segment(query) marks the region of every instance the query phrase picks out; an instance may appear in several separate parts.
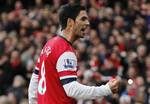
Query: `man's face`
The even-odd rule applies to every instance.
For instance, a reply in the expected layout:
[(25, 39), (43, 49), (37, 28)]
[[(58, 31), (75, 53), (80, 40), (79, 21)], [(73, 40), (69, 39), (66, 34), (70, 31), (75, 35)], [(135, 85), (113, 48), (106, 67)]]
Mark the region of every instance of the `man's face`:
[(85, 10), (81, 10), (79, 14), (76, 18), (75, 20), (74, 29), (73, 30), (75, 31), (73, 31), (76, 36), (81, 38), (85, 36), (84, 35), (88, 33), (89, 24), (88, 15), (87, 17), (87, 12)]

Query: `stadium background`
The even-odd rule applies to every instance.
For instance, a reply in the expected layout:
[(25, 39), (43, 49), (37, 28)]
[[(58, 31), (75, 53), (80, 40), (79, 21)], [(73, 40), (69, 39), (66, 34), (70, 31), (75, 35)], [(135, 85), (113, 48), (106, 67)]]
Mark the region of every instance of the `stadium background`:
[[(99, 85), (104, 83), (112, 78), (117, 78), (121, 80), (120, 90), (118, 94), (93, 100), (79, 100), (77, 104), (150, 104), (150, 2), (147, 0), (81, 0), (80, 3), (86, 6), (88, 11), (89, 19), (91, 24), (91, 28), (89, 34), (83, 39), (78, 40), (74, 44), (75, 49), (78, 53), (78, 70), (79, 82), (90, 86), (95, 85)], [(57, 12), (60, 5), (70, 2), (70, 4), (74, 0), (22, 0), (18, 1), (14, 0), (0, 0), (0, 104), (28, 104), (27, 95), (28, 86), (31, 75), (34, 68), (34, 64), (39, 54), (41, 49), (44, 44), (48, 39), (52, 38), (59, 28), (59, 24)]]

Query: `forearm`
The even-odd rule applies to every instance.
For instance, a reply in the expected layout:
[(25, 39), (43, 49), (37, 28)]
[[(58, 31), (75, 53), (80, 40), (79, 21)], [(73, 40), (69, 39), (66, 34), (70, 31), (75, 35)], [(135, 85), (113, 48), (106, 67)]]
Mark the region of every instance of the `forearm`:
[(106, 85), (102, 85), (98, 87), (91, 86), (87, 86), (79, 83), (77, 81), (73, 81), (73, 82), (66, 84), (63, 86), (65, 91), (67, 95), (67, 96), (72, 97), (78, 99), (93, 99), (98, 98), (104, 96), (106, 96), (112, 94), (111, 90), (107, 84)]
[(38, 75), (37, 75), (34, 73), (33, 73), (31, 78), (29, 87), (28, 92), (29, 104), (37, 104), (37, 94), (38, 80)]

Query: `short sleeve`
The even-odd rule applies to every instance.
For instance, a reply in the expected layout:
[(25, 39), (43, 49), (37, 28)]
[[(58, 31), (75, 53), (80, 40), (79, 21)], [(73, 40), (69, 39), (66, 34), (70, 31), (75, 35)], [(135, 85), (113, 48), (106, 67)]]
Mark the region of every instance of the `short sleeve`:
[(76, 79), (77, 75), (77, 71), (76, 73), (77, 69), (77, 59), (75, 53), (71, 52), (64, 52), (58, 59), (57, 63), (56, 64), (56, 68), (59, 75), (60, 80), (71, 79)]

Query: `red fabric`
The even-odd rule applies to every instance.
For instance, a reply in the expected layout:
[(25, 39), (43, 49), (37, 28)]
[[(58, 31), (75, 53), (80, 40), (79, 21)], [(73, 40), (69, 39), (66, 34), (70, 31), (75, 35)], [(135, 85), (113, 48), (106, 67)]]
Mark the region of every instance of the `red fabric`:
[(120, 43), (119, 46), (120, 52), (125, 51), (126, 48), (124, 44), (122, 43)]
[(71, 75), (77, 75), (77, 72), (75, 71), (64, 71), (57, 73), (59, 74), (59, 78), (60, 77)]
[[(38, 93), (38, 104), (76, 104), (74, 99), (67, 96), (64, 90), (63, 86), (60, 81), (60, 76), (68, 75), (72, 74), (76, 75), (76, 73), (72, 71), (73, 72), (66, 71), (58, 73), (56, 68), (56, 64), (58, 59), (63, 53), (67, 51), (74, 52), (74, 50), (72, 46), (64, 39), (61, 37), (57, 36), (48, 41), (41, 52), (39, 60), (36, 65), (39, 69), (39, 83), (38, 88), (39, 86)], [(44, 84), (46, 87), (46, 91), (44, 91), (40, 90), (40, 86), (42, 90), (43, 89), (44, 89)], [(43, 64), (44, 61), (44, 66)], [(40, 83), (41, 82), (43, 83)]]
[(15, 60), (11, 62), (12, 67), (14, 67), (14, 68), (18, 66), (20, 64), (20, 60)]
[(111, 60), (113, 64), (116, 69), (120, 69), (118, 68), (122, 65), (120, 65), (120, 61), (117, 59), (111, 59)]

